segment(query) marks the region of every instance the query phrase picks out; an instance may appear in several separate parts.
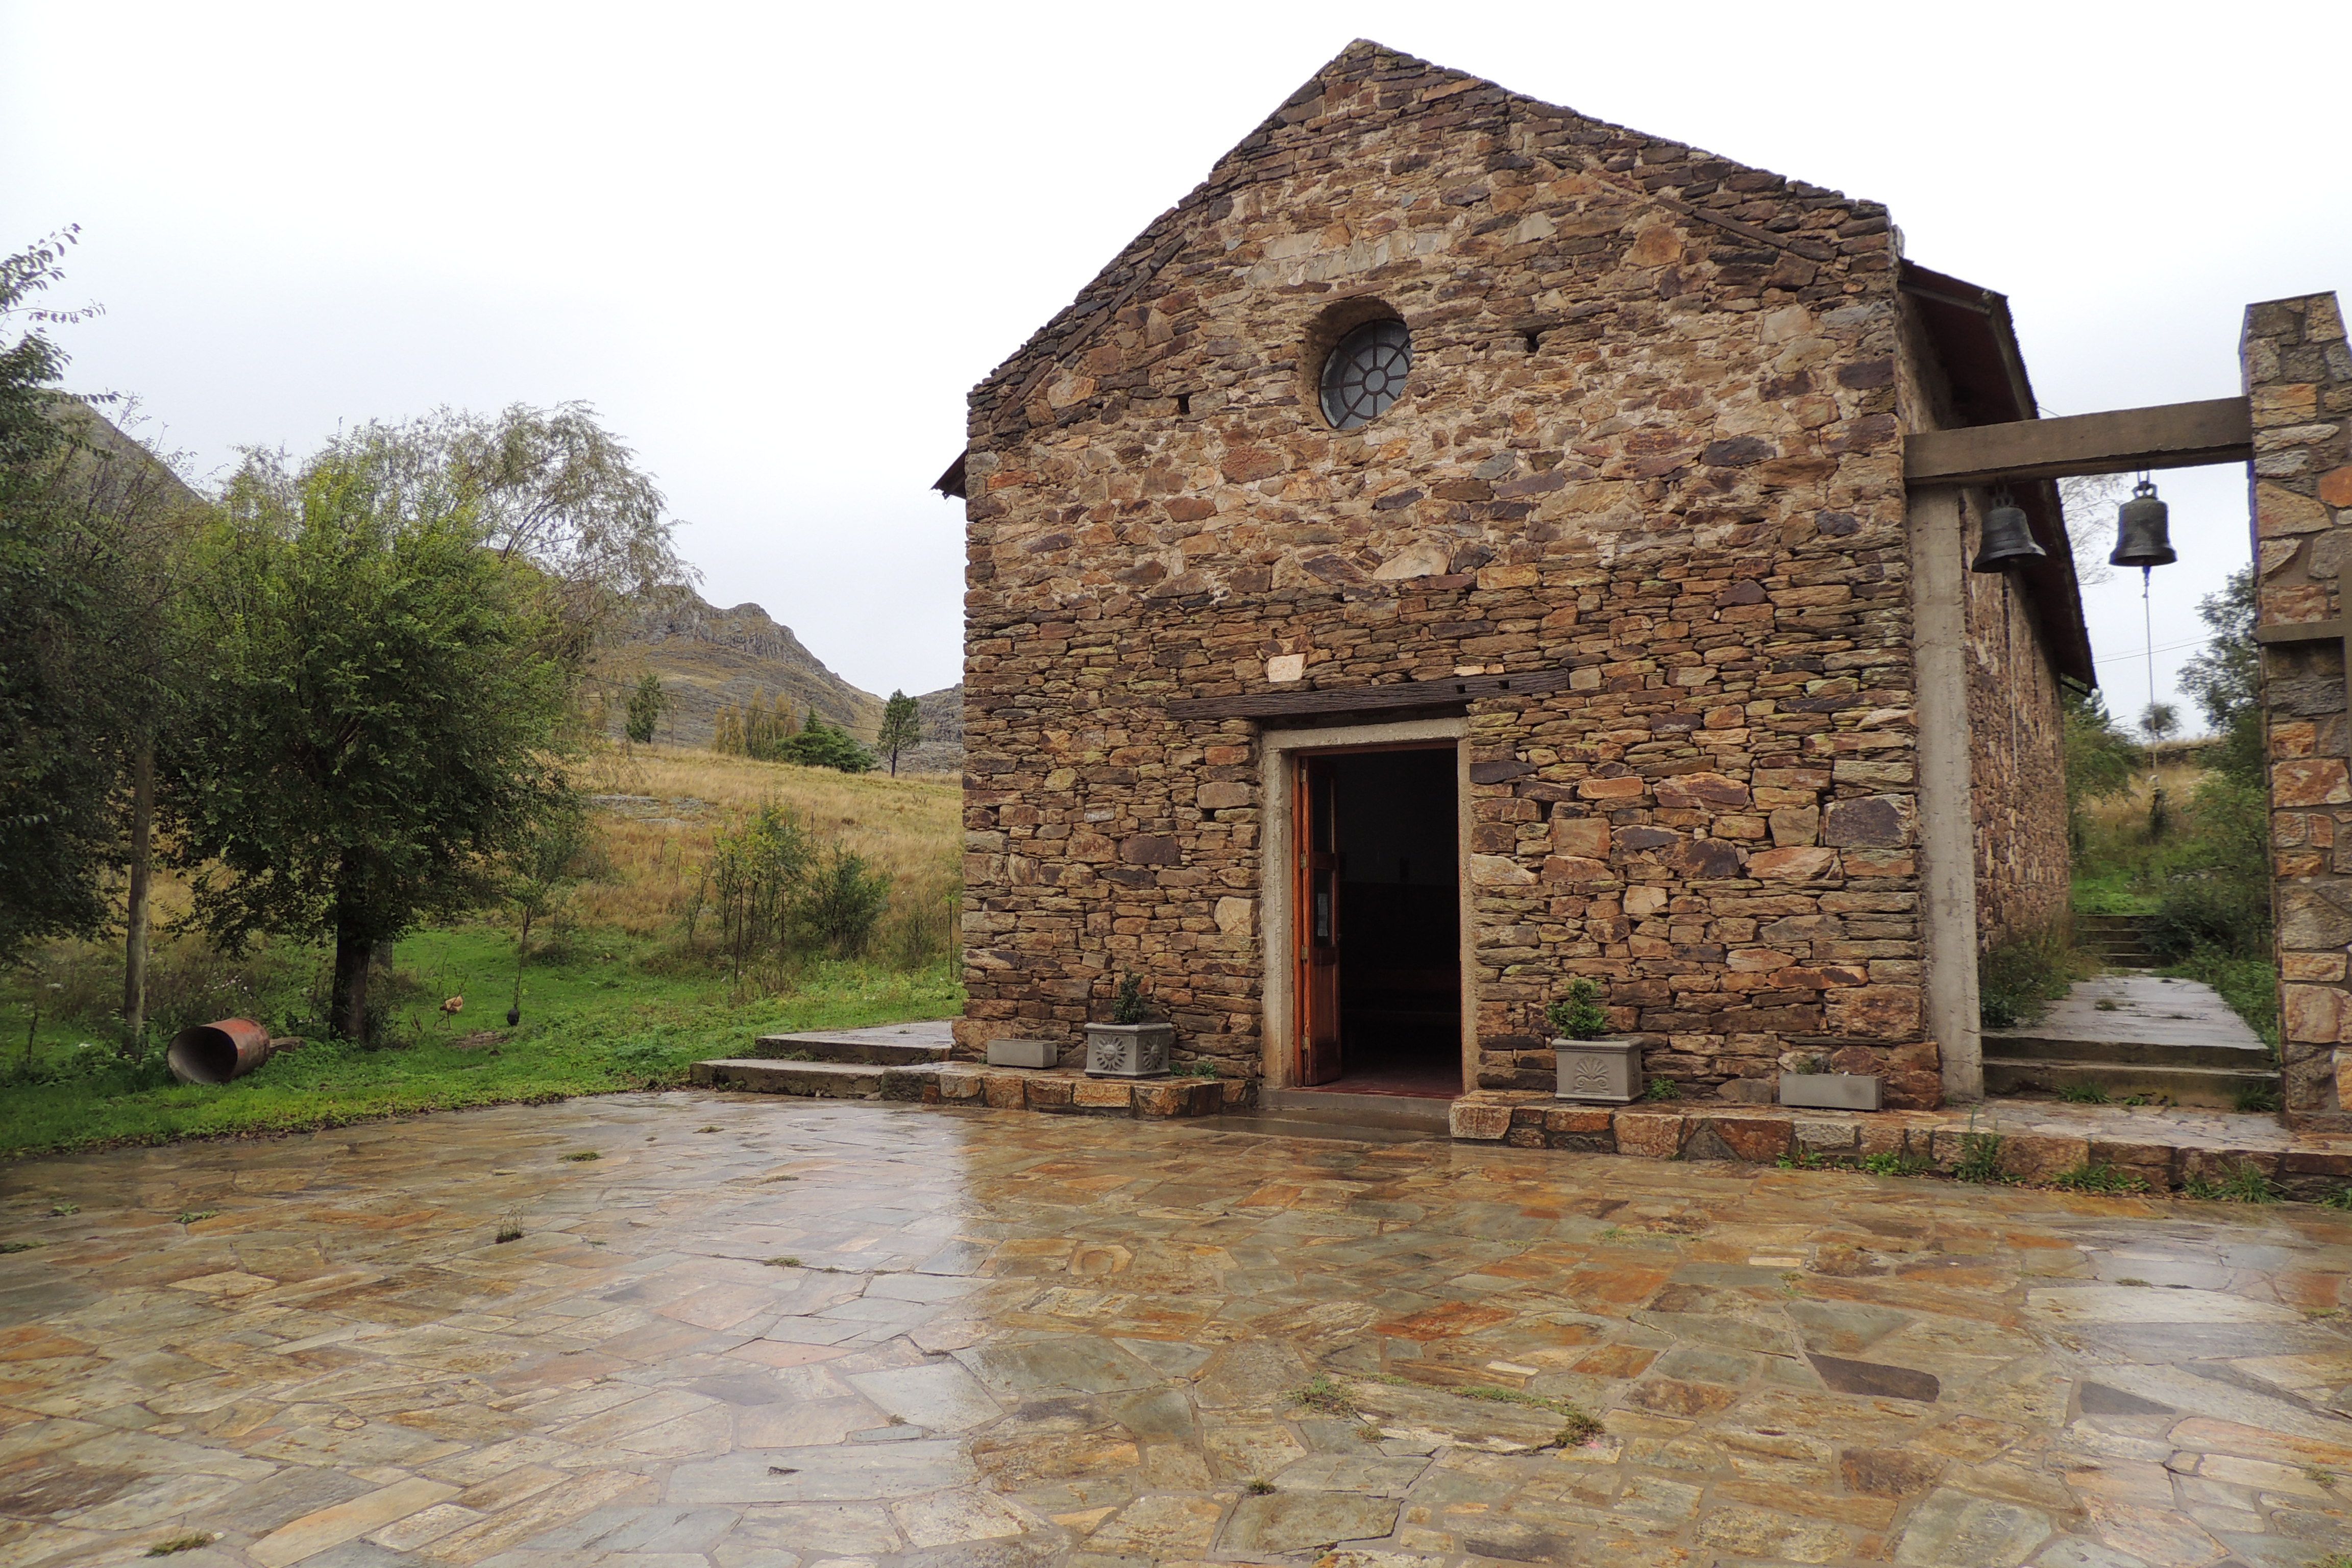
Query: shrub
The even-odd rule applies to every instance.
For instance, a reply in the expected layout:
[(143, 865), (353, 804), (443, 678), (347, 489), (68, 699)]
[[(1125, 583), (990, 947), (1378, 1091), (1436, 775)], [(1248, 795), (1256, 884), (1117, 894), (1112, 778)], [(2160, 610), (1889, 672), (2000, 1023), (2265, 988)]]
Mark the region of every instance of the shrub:
[(1139, 1025), (1150, 1021), (1150, 1011), (1140, 978), (1129, 972), (1122, 979), (1114, 996), (1111, 1011), (1111, 1023), (1123, 1026)]
[(1565, 1000), (1555, 1000), (1547, 1009), (1547, 1020), (1559, 1034), (1574, 1040), (1599, 1039), (1609, 1033), (1609, 1021), (1604, 1010), (1597, 1003), (1602, 988), (1589, 976), (1571, 979)]
[(838, 957), (863, 954), (889, 903), (889, 879), (873, 868), (866, 858), (836, 844), (822, 854), (805, 873), (794, 904), (793, 920), (798, 931), (807, 943), (822, 946)]
[(2033, 1021), (2051, 1001), (2063, 996), (2088, 967), (2063, 930), (2055, 926), (2019, 934), (1990, 950), (1979, 959), (1979, 973), (1980, 1023), (1987, 1028), (2011, 1028)]

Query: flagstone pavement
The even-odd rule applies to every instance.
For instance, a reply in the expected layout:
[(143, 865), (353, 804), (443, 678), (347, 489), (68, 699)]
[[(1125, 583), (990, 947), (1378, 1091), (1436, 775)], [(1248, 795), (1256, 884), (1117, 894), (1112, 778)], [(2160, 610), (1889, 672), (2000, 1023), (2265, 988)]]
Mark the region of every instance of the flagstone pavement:
[[(2299, 1205), (2243, 1207), (1411, 1141), (1377, 1143), (1266, 1136), (1219, 1126), (676, 1092), (435, 1116), (288, 1138), (111, 1152), (0, 1168), (0, 1243), (39, 1243), (0, 1258), (0, 1563), (114, 1563), (194, 1535), (177, 1564), (636, 1564), (650, 1568), (1323, 1562), (1339, 1565), (1881, 1563), (2047, 1568), (2302, 1567), (2352, 1550), (2352, 1215)], [(1569, 1405), (1600, 1415), (1600, 1436), (1575, 1442)]]

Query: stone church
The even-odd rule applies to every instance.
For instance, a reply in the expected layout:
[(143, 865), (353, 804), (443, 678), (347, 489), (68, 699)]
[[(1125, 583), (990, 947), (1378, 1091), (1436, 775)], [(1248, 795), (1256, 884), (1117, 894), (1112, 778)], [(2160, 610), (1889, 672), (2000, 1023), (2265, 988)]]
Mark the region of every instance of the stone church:
[(1988, 946), (2068, 914), (2060, 689), (2093, 679), (2074, 570), (2053, 484), (2013, 486), (2043, 554), (2011, 571), (1975, 573), (1982, 491), (1906, 505), (1906, 433), (2034, 418), (2036, 407), (2001, 296), (1910, 262), (1885, 207), (1526, 98), (1361, 41), (1326, 65), (971, 395), (967, 448), (939, 483), (967, 508), (965, 1056), (1007, 1035), (1073, 1042), (1130, 973), (1177, 1031), (1177, 1058), (1269, 1087), (1443, 1095), (1551, 1082), (1546, 1006), (1590, 976), (1613, 1024), (1685, 1098), (1765, 1101), (1791, 1052), (1885, 1076), (1888, 1104), (1921, 1106), (1979, 1094), (1975, 970)]

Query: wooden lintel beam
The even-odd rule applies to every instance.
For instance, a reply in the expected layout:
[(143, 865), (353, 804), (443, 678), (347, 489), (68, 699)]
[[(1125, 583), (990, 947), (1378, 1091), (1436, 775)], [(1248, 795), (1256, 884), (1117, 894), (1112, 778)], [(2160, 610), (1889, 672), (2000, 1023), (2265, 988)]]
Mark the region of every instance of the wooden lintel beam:
[(2253, 454), (2249, 401), (2243, 396), (1913, 434), (1906, 437), (1905, 476), (1908, 485), (1963, 485), (2159, 469), (2246, 460)]
[(1566, 668), (1549, 668), (1500, 676), (1465, 677), (1328, 689), (1264, 691), (1219, 697), (1171, 700), (1166, 706), (1171, 717), (1186, 720), (1275, 719), (1463, 706), (1475, 700), (1553, 691), (1568, 686), (1571, 671)]

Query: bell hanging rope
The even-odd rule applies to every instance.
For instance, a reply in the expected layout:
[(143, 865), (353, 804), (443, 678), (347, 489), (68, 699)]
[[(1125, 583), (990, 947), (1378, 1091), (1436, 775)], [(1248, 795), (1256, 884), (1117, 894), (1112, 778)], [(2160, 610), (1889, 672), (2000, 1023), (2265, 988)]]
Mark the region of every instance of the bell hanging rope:
[(1980, 549), (1970, 569), (1976, 573), (1999, 573), (2029, 561), (2047, 558), (2047, 552), (2035, 541), (2028, 515), (2017, 506), (2005, 488), (1994, 491), (1994, 505), (1985, 517), (1980, 532)]
[(2168, 542), (2168, 508), (2157, 495), (2155, 484), (2144, 478), (2137, 484), (2133, 495), (2119, 509), (2117, 542), (2110, 557), (2110, 565), (2147, 568), (2176, 563), (2177, 555)]

